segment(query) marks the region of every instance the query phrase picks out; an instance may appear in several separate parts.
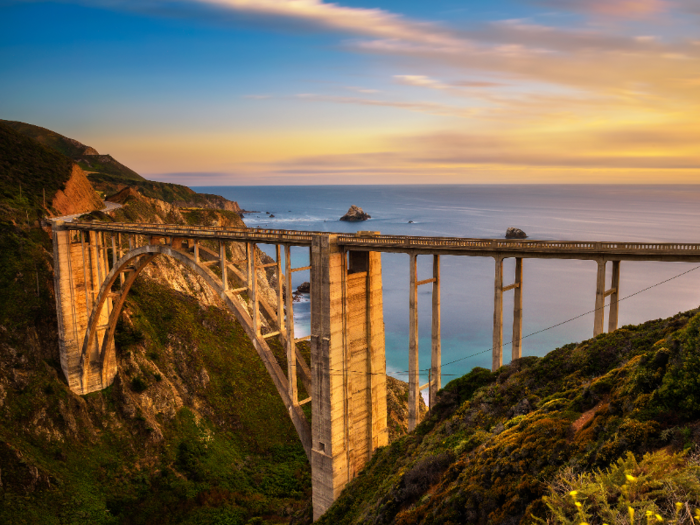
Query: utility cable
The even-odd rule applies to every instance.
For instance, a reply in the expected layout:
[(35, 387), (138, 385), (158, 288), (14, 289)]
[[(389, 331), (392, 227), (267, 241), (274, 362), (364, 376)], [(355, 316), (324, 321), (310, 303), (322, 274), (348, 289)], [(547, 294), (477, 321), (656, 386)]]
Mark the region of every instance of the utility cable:
[[(550, 326), (523, 336), (520, 341), (548, 331), (606, 308), (612, 303), (606, 303), (602, 307), (593, 309)], [(617, 300), (618, 303), (626, 300), (657, 287), (679, 278), (696, 270), (700, 269), (700, 265), (657, 283), (656, 283)], [(441, 370), (445, 367), (492, 351), (493, 347), (459, 358), (441, 365)], [(387, 374), (373, 373), (364, 371), (342, 370), (326, 368), (326, 371), (341, 373), (352, 373), (372, 375), (385, 375)], [(392, 372), (398, 375), (407, 375), (411, 371)], [(429, 372), (431, 368), (419, 369), (418, 372)], [(503, 344), (504, 347), (512, 344), (515, 340), (512, 340)], [(457, 374), (440, 374), (443, 375), (459, 375)]]

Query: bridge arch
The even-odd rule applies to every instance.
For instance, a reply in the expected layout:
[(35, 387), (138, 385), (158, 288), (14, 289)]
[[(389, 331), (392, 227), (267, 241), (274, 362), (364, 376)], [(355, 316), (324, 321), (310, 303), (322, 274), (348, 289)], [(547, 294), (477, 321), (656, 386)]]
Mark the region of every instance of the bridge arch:
[[(167, 245), (157, 244), (149, 244), (130, 250), (119, 259), (103, 280), (91, 310), (80, 353), (81, 381), (86, 384), (91, 365), (90, 347), (93, 340), (97, 339), (99, 351), (97, 366), (102, 376), (102, 383), (107, 384), (111, 378), (107, 377), (111, 368), (116, 370), (116, 359), (113, 339), (117, 322), (127, 296), (137, 277), (156, 257), (164, 255), (174, 260), (193, 271), (203, 279), (214, 293), (222, 299), (226, 307), (241, 325), (262, 361), (287, 409), (308, 456), (311, 454), (311, 429), (308, 421), (299, 404), (293, 403), (289, 395), (288, 381), (264, 338), (256, 332), (252, 317), (248, 314), (247, 307), (229, 290), (225, 289), (222, 280), (207, 267), (196, 260), (190, 254)], [(98, 336), (98, 322), (105, 317), (102, 311), (106, 308), (110, 297), (114, 302), (108, 314), (108, 320), (101, 342)], [(123, 272), (127, 274), (120, 292), (112, 292), (113, 285)]]

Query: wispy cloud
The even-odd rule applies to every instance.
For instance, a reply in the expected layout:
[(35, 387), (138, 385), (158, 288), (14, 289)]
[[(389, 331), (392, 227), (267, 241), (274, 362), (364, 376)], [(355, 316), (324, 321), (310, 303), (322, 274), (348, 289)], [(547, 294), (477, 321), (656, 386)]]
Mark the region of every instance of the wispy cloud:
[(387, 107), (404, 109), (412, 111), (436, 115), (453, 117), (457, 116), (466, 117), (474, 114), (475, 110), (468, 108), (463, 108), (430, 102), (408, 102), (389, 100), (372, 99), (357, 97), (349, 97), (326, 95), (310, 93), (296, 94), (296, 99), (319, 102)]
[(587, 0), (583, 1), (579, 0), (534, 0), (531, 2), (551, 8), (586, 13), (588, 14), (632, 18), (645, 17), (669, 10), (675, 5), (671, 2), (666, 0)]

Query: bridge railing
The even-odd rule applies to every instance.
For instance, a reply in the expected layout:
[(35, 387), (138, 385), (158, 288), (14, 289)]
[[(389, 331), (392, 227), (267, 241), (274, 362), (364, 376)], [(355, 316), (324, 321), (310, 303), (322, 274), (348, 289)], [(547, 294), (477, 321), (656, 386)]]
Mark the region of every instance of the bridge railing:
[(700, 254), (700, 243), (640, 243), (618, 242), (546, 241), (532, 240), (474, 239), (468, 238), (401, 236), (383, 235), (371, 236), (338, 235), (338, 241), (340, 245), (402, 249), (453, 249), (458, 250), (521, 251), (582, 252), (638, 252)]
[(120, 232), (132, 234), (170, 236), (189, 238), (209, 238), (234, 241), (253, 240), (262, 243), (285, 243), (309, 246), (316, 235), (337, 235), (337, 243), (345, 246), (372, 247), (379, 251), (383, 249), (404, 250), (504, 251), (566, 253), (638, 253), (688, 255), (700, 255), (700, 243), (653, 243), (517, 240), (390, 235), (341, 234), (326, 232), (252, 228), (240, 229), (212, 226), (194, 226), (170, 224), (116, 223), (107, 223), (91, 221), (75, 221), (64, 225), (66, 229)]
[(171, 236), (189, 238), (207, 238), (235, 240), (254, 240), (262, 242), (267, 241), (274, 243), (286, 241), (295, 244), (310, 245), (314, 236), (322, 232), (311, 232), (291, 230), (260, 229), (256, 228), (239, 229), (213, 226), (193, 226), (170, 224), (161, 225), (157, 224), (129, 223), (107, 223), (91, 221), (76, 221), (63, 225), (68, 229), (88, 231), (105, 231), (140, 235)]

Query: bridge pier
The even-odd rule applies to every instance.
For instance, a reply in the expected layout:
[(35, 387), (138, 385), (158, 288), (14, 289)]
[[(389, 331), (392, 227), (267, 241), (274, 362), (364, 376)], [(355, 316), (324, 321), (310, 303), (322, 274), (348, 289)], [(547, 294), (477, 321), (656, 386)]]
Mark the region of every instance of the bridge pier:
[(57, 221), (53, 229), (54, 271), (54, 283), (57, 308), (59, 344), (61, 367), (71, 390), (81, 395), (105, 388), (111, 384), (116, 373), (116, 363), (107, 363), (107, 369), (103, 371), (100, 361), (101, 349), (100, 345), (107, 327), (112, 304), (111, 298), (106, 298), (106, 304), (99, 315), (95, 338), (90, 342), (86, 369), (81, 357), (83, 343), (90, 315), (102, 282), (102, 276), (107, 269), (106, 251), (103, 251), (104, 241), (98, 246), (98, 234), (90, 231), (87, 240), (81, 231), (78, 241), (73, 231), (59, 229), (63, 222)]
[[(433, 277), (422, 281), (417, 281), (417, 253), (409, 253), (410, 259), (409, 320), (409, 361), (408, 430), (412, 431), (420, 423), (419, 414), (420, 392), (427, 388), (429, 392), (429, 406), (433, 406), (437, 398), (437, 393), (441, 386), (441, 333), (440, 300), (440, 255), (433, 255)], [(419, 335), (418, 324), (419, 320), (418, 307), (418, 287), (425, 284), (432, 284), (431, 348), (431, 364), (428, 383), (420, 386)]]
[(503, 255), (495, 256), (494, 314), (492, 357), (492, 371), (498, 370), (503, 364), (503, 292), (514, 290), (514, 303), (512, 345), (511, 360), (522, 358), (522, 297), (523, 269), (522, 258), (516, 257), (515, 276), (514, 284), (503, 287)]
[(389, 444), (386, 420), (386, 367), (384, 341), (381, 265), (381, 254), (376, 252), (347, 252), (337, 245), (337, 235), (318, 235), (313, 238), (311, 254), (311, 309), (312, 437), (311, 459), (314, 519), (319, 518), (338, 496), (344, 487), (360, 470), (369, 459), (376, 448)]
[(620, 272), (620, 260), (612, 260), (612, 271), (611, 288), (607, 290), (605, 288), (607, 260), (603, 259), (597, 259), (598, 267), (596, 285), (596, 297), (594, 319), (594, 337), (604, 332), (605, 321), (604, 316), (605, 301), (606, 297), (610, 297), (610, 307), (609, 314), (608, 331), (612, 332), (616, 330), (618, 326), (619, 302)]

